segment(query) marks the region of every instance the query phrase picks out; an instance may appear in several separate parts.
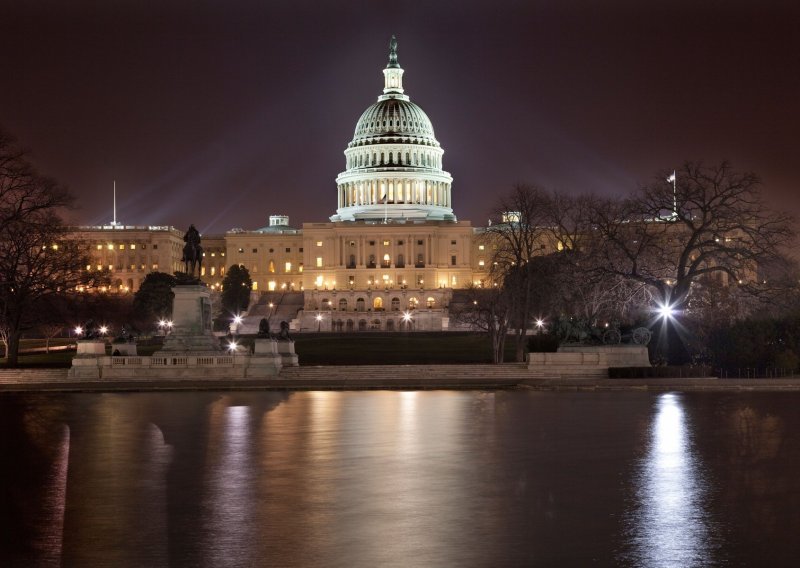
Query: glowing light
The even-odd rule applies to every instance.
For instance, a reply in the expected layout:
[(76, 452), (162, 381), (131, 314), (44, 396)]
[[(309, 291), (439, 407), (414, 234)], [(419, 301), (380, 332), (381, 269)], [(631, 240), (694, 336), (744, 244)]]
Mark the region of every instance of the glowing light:
[(316, 317), (315, 317), (318, 322), (321, 322), (323, 318), (322, 314), (317, 314)]
[(407, 323), (411, 321), (412, 319), (412, 315), (410, 312), (406, 311), (403, 313), (402, 320)]
[(83, 332), (83, 328), (80, 326), (76, 326), (74, 329), (75, 334), (77, 335), (81, 335)]
[(540, 329), (544, 327), (545, 323), (543, 319), (540, 318), (535, 321), (535, 325)]
[(673, 306), (666, 304), (658, 306), (657, 313), (658, 311), (659, 316), (665, 319), (672, 318), (675, 313)]
[(99, 328), (100, 333), (104, 335), (108, 332), (108, 327), (104, 325)]
[(242, 322), (243, 321), (241, 316), (240, 315), (236, 315), (233, 319), (233, 323), (237, 325), (241, 324)]
[(232, 341), (228, 343), (228, 349), (231, 353), (235, 353), (236, 352), (238, 347), (237, 342), (233, 341)]

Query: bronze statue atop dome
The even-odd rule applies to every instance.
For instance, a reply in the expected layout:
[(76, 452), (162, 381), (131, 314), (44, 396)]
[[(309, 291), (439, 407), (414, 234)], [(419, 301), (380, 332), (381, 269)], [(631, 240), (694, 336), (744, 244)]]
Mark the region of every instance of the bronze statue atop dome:
[(388, 67), (399, 67), (397, 59), (397, 43), (396, 36), (392, 35), (389, 46), (390, 48), (389, 58), (389, 62)]

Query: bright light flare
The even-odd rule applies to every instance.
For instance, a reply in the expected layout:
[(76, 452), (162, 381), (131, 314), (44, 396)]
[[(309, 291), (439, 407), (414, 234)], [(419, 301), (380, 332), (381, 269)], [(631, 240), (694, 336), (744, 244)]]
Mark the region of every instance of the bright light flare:
[(315, 317), (316, 321), (321, 322), (323, 318), (322, 314), (317, 314)]
[(240, 315), (236, 315), (233, 319), (233, 323), (237, 325), (241, 324), (243, 320), (241, 316)]
[(542, 329), (544, 327), (545, 323), (546, 322), (542, 319), (540, 318), (535, 321), (535, 324), (538, 329)]
[(407, 311), (403, 313), (402, 320), (405, 322), (410, 322), (412, 319), (412, 314)]
[(657, 312), (661, 318), (668, 319), (674, 317), (675, 313), (673, 306), (665, 304), (657, 307)]
[(83, 332), (83, 328), (80, 326), (76, 326), (74, 329), (75, 334), (77, 335), (81, 335)]
[(100, 333), (104, 335), (108, 333), (108, 327), (104, 325), (99, 328)]
[(229, 342), (227, 348), (231, 353), (235, 353), (237, 351), (238, 347), (238, 343), (234, 341), (230, 341), (232, 342)]

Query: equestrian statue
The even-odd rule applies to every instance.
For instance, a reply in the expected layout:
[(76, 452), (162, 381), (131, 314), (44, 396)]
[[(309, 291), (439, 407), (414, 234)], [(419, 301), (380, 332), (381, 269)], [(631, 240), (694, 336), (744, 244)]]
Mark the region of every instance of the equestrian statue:
[(195, 277), (195, 267), (197, 270), (197, 279), (201, 274), (201, 268), (203, 257), (203, 249), (200, 243), (200, 233), (192, 223), (183, 238), (185, 244), (183, 248), (183, 256), (182, 260), (185, 268), (184, 272), (189, 276)]

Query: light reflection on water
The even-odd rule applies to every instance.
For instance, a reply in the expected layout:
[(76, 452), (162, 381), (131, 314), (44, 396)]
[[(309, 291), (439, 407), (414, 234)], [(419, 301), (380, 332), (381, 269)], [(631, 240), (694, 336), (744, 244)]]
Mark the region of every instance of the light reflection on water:
[(716, 550), (710, 534), (710, 519), (706, 507), (707, 489), (701, 466), (693, 448), (681, 395), (672, 393), (658, 395), (655, 405), (655, 416), (652, 423), (648, 448), (639, 473), (635, 476), (637, 504), (635, 511), (628, 519), (636, 565), (650, 568), (663, 567), (708, 565)]
[(0, 468), (0, 566), (126, 567), (209, 566), (357, 567), (362, 566), (658, 566), (753, 565), (767, 557), (773, 565), (785, 565), (800, 530), (800, 440), (785, 434), (800, 430), (799, 394), (655, 394), (643, 392), (431, 392), (161, 393), (0, 397), (4, 468)]

